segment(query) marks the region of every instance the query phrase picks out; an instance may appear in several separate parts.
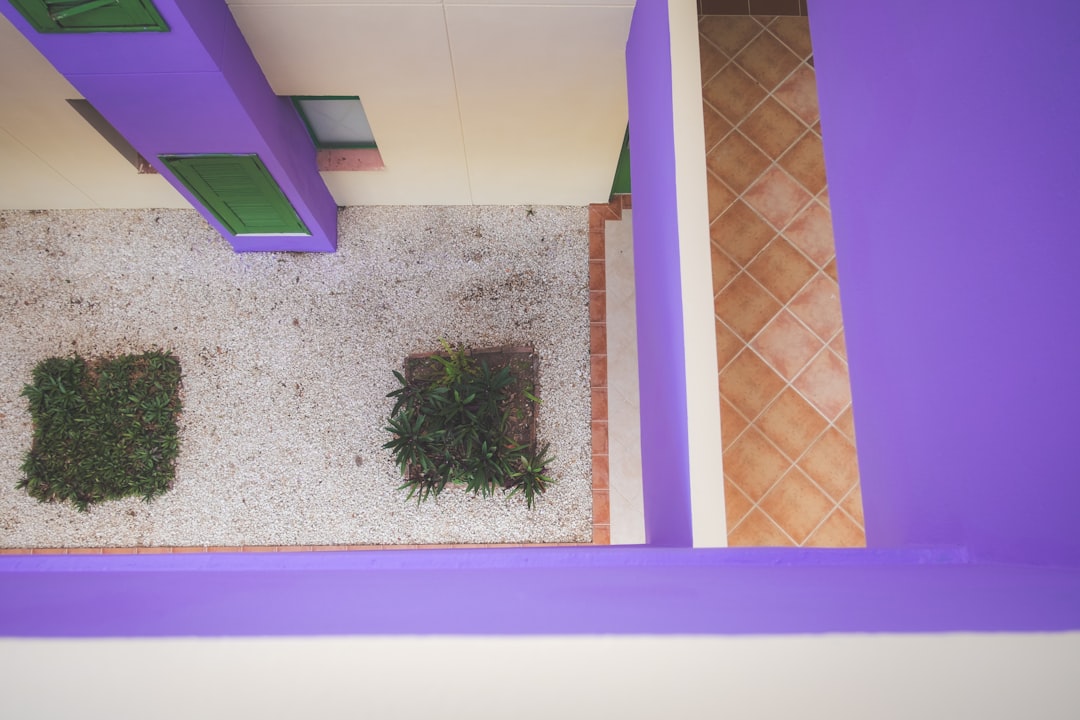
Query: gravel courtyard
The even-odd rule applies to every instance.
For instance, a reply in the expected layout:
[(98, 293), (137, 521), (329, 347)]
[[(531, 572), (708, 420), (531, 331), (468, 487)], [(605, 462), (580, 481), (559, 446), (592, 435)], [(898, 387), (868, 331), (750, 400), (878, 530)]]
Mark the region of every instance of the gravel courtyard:
[[(0, 532), (0, 547), (81, 547), (590, 542), (591, 522), (587, 209), (577, 207), (376, 207), (342, 209), (336, 254), (237, 254), (192, 210), (0, 211)], [(184, 411), (180, 419), (181, 448), (175, 484), (166, 495), (148, 504), (135, 499), (100, 504), (85, 514), (65, 505), (42, 505), (15, 488), (32, 430), (25, 399), (19, 396), (35, 364), (46, 357), (79, 353), (85, 357), (134, 353), (157, 347), (174, 351), (182, 363)], [(382, 449), (394, 375), (407, 354), (438, 349), (438, 338), (475, 347), (532, 344), (540, 357), (538, 437), (551, 443), (555, 484), (530, 512), (521, 497), (473, 498), (456, 489), (422, 505), (407, 501), (388, 451)]]

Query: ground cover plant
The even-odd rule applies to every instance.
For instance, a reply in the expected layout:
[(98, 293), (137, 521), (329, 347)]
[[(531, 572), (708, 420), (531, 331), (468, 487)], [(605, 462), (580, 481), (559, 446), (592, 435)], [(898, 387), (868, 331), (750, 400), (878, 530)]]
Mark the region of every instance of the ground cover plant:
[(387, 429), (394, 437), (382, 447), (390, 449), (405, 481), (398, 489), (408, 489), (408, 498), (417, 497), (417, 503), (438, 495), (449, 485), (460, 485), (468, 492), (487, 497), (500, 490), (511, 495), (521, 492), (529, 509), (552, 481), (546, 468), (551, 461), (546, 444), (538, 448), (535, 436), (535, 414), (539, 400), (535, 394), (536, 357), (530, 350), (471, 352), (444, 344), (445, 353), (406, 359), (405, 373), (393, 372), (400, 386), (387, 396), (396, 399)]
[(31, 384), (24, 387), (22, 394), (28, 399), (34, 426), (32, 448), (26, 455), (22, 468), (24, 476), (16, 486), (42, 502), (71, 502), (82, 512), (99, 501), (135, 496), (148, 501), (167, 491), (173, 482), (178, 445), (176, 418), (181, 408), (179, 393), (181, 370), (178, 359), (169, 352), (152, 351), (139, 355), (127, 355), (88, 362), (79, 356), (46, 358), (33, 369)]

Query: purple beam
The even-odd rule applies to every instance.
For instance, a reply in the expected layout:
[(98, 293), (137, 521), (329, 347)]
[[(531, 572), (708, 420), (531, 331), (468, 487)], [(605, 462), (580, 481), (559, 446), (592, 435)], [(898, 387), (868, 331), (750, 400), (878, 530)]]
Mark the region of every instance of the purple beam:
[[(274, 95), (223, 0), (158, 0), (154, 3), (171, 28), (168, 33), (100, 33), (65, 35), (38, 34), (9, 3), (0, 3), (0, 10), (118, 131), (171, 182), (238, 251), (333, 251), (336, 247), (336, 205), (318, 172), (315, 151), (306, 131), (288, 100)], [(232, 236), (157, 160), (159, 154), (257, 153), (307, 226), (311, 236)]]
[(944, 543), (967, 546), (974, 557), (993, 561), (1080, 565), (1080, 477), (1075, 450), (1080, 420), (1080, 323), (1076, 317), (1080, 302), (1080, 240), (1074, 207), (1080, 186), (1080, 94), (1075, 91), (1080, 65), (1080, 5), (1066, 0), (1041, 4), (1036, 14), (1024, 2), (971, 0), (852, 3), (810, 2), (810, 11), (854, 405), (868, 542), (880, 548)]
[(675, 171), (670, 39), (667, 2), (638, 2), (634, 14), (627, 46), (627, 73), (630, 137), (631, 179), (634, 190), (633, 222), (640, 403), (642, 470), (646, 538), (649, 545), (692, 546), (687, 405)]

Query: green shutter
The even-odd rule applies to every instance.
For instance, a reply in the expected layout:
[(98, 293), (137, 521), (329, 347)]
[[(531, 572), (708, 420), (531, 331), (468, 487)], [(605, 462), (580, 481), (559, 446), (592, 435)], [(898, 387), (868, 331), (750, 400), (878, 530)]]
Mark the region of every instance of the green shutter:
[(165, 165), (233, 235), (272, 235), (276, 234), (311, 235), (307, 228), (258, 156), (252, 155), (229, 155), (159, 156)]
[(167, 32), (169, 27), (150, 0), (11, 0), (12, 5), (40, 32), (47, 33), (126, 32)]

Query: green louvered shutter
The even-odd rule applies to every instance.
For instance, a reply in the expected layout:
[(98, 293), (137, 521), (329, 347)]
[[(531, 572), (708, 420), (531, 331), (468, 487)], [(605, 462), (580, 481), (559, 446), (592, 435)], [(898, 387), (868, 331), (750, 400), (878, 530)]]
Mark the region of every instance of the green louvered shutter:
[(244, 155), (159, 156), (166, 166), (233, 235), (272, 235), (277, 234), (310, 235), (309, 231), (267, 169), (255, 154)]
[(47, 33), (123, 32), (167, 32), (169, 27), (150, 0), (11, 0), (11, 4), (40, 32)]

